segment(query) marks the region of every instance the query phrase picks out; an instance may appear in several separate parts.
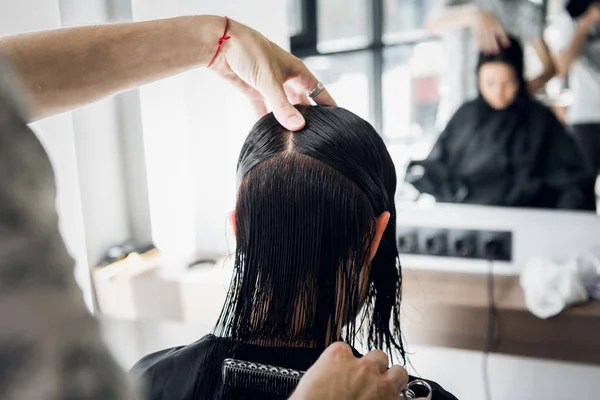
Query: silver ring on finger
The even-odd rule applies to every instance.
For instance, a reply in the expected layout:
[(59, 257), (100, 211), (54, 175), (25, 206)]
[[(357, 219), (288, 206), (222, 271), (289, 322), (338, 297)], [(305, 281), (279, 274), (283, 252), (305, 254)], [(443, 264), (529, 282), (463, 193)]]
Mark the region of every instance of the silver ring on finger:
[(324, 88), (324, 84), (320, 81), (319, 81), (314, 89), (313, 89), (306, 94), (306, 95), (309, 99), (313, 99), (317, 97), (323, 90)]

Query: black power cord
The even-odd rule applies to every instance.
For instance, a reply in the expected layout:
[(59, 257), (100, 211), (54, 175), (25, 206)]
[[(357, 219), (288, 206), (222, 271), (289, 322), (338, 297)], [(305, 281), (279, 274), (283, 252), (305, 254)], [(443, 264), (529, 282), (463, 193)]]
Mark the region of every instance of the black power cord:
[(491, 388), (489, 378), (489, 353), (492, 351), (494, 339), (496, 312), (494, 297), (494, 277), (493, 268), (494, 262), (490, 259), (487, 277), (488, 307), (488, 315), (487, 328), (485, 337), (482, 372), (483, 370), (483, 381), (486, 400), (492, 400)]
[(487, 327), (485, 337), (483, 353), (482, 368), (483, 381), (486, 400), (492, 400), (492, 395), (489, 374), (489, 354), (493, 349), (495, 339), (496, 317), (494, 274), (494, 261), (499, 256), (501, 244), (496, 239), (491, 239), (484, 245), (485, 254), (488, 259), (487, 284), (488, 308), (488, 314)]

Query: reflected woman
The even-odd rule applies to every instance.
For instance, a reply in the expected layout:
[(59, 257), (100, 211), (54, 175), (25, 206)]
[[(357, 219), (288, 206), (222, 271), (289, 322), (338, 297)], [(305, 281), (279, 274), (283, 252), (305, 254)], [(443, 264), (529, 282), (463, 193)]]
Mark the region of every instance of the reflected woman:
[[(396, 177), (393, 163), (382, 139), (368, 122), (341, 108), (298, 106), (308, 123), (304, 129), (296, 133), (285, 130), (271, 114), (262, 118), (251, 131), (242, 149), (237, 168), (239, 182), (235, 212), (232, 217), (236, 238), (234, 274), (227, 298), (214, 332), (189, 345), (166, 350), (145, 357), (132, 370), (147, 383), (147, 399), (285, 399), (286, 395), (269, 394), (268, 383), (255, 381), (252, 389), (231, 387), (223, 384), (221, 369), (224, 359), (231, 358), (298, 370), (307, 370), (331, 342), (343, 340), (353, 346), (361, 337), (366, 347), (385, 350), (395, 360), (405, 357), (400, 328), (401, 273), (396, 244), (396, 215), (394, 201)], [(455, 398), (432, 382), (434, 400)]]
[(440, 202), (480, 204), (487, 205), (569, 209), (578, 210), (595, 210), (594, 198), (593, 175), (586, 167), (576, 143), (550, 109), (531, 97), (526, 88), (522, 47), (516, 39), (510, 37), (510, 46), (503, 48), (496, 54), (480, 54), (477, 69), (479, 95), (476, 99), (463, 104), (455, 114), (439, 137), (430, 154), (425, 160), (411, 162), (408, 168), (406, 180), (422, 193), (431, 194)]

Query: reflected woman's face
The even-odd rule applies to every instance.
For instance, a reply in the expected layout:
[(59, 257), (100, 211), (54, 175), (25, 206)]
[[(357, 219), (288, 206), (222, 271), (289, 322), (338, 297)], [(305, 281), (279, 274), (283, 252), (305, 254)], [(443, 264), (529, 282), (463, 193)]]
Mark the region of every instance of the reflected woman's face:
[(478, 78), (480, 91), (485, 101), (493, 108), (499, 110), (506, 108), (514, 101), (518, 93), (519, 85), (514, 69), (507, 64), (500, 62), (489, 62), (482, 65), (479, 70)]

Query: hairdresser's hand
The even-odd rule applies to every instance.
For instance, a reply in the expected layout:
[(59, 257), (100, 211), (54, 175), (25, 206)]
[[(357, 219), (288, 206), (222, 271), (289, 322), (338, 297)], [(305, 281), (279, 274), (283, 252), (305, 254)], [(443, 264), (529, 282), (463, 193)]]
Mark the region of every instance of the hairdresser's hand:
[(482, 52), (490, 54), (495, 54), (499, 52), (501, 46), (507, 48), (510, 44), (508, 37), (498, 20), (489, 12), (480, 8), (475, 13), (472, 25), (472, 29), (480, 49)]
[(346, 344), (339, 342), (328, 347), (318, 360), (307, 372), (300, 382), (290, 400), (302, 400), (306, 399), (317, 400), (342, 399), (370, 400), (372, 399), (395, 400), (399, 398), (401, 391), (405, 389), (408, 381), (408, 375), (405, 369), (399, 366), (394, 366), (388, 369), (388, 357), (382, 352), (378, 350), (372, 351), (361, 358), (354, 357), (351, 348)]
[(581, 18), (580, 23), (584, 25), (588, 30), (591, 29), (600, 22), (600, 3), (596, 2), (591, 4)]
[[(218, 72), (236, 86), (248, 96), (259, 115), (267, 114), (265, 99), (279, 122), (289, 130), (295, 131), (304, 127), (305, 121), (301, 114), (291, 104), (309, 104), (306, 94), (317, 86), (318, 81), (315, 77), (300, 60), (275, 44), (256, 31), (231, 19), (227, 34), (231, 36), (231, 40), (226, 41), (219, 56), (211, 68)], [(325, 89), (314, 99), (317, 104), (328, 105), (335, 105), (334, 101)]]

